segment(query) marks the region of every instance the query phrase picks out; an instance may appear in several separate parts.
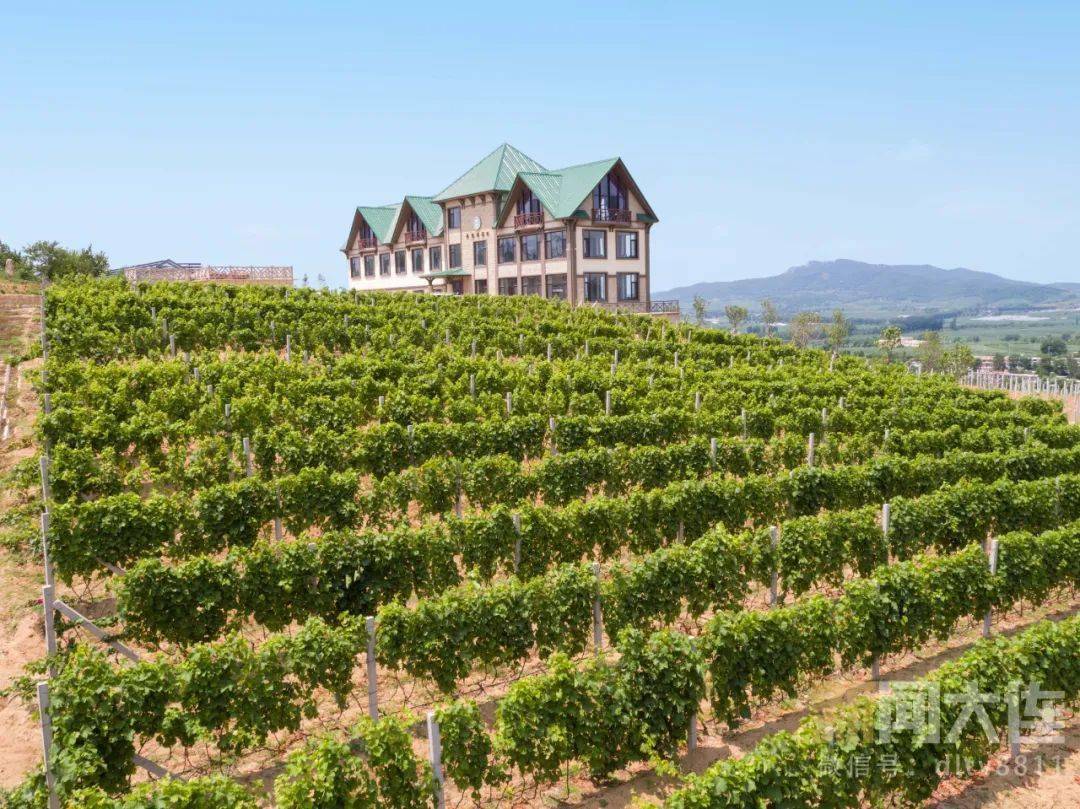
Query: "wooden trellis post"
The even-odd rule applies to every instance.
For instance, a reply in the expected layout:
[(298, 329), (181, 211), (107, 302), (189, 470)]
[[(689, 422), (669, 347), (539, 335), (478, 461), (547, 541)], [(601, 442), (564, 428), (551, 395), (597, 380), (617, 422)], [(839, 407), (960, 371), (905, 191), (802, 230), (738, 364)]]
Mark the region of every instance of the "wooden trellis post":
[(521, 522), (521, 515), (517, 513), (512, 515), (512, 522), (515, 535), (515, 541), (513, 557), (513, 571), (516, 576), (520, 568), (522, 545)]
[(599, 658), (602, 648), (602, 612), (600, 592), (600, 579), (601, 571), (599, 562), (594, 562), (592, 566), (595, 578), (595, 583), (596, 587), (594, 595), (593, 610), (593, 638), (595, 655)]
[(43, 765), (48, 795), (48, 803), (49, 809), (60, 809), (61, 805), (57, 793), (55, 775), (52, 768), (52, 728), (50, 710), (49, 688), (47, 682), (39, 682), (36, 687), (42, 740)]
[[(995, 576), (997, 571), (999, 552), (999, 540), (995, 538), (990, 540), (988, 551), (988, 562), (990, 575)], [(983, 628), (982, 634), (984, 638), (990, 637), (992, 628), (992, 609), (988, 609), (984, 617)]]
[(368, 697), (368, 714), (372, 720), (378, 720), (378, 697), (376, 651), (376, 620), (372, 615), (365, 618), (365, 624), (367, 636), (366, 658)]
[[(775, 607), (778, 605), (778, 584), (779, 572), (777, 566), (774, 564), (771, 576), (769, 598), (769, 607)], [(774, 525), (770, 527), (770, 547), (774, 551), (778, 548), (779, 542), (779, 525)]]
[(427, 716), (427, 731), (429, 746), (429, 758), (435, 780), (437, 809), (445, 809), (444, 776), (441, 760), (441, 739), (439, 727), (434, 711), (428, 711)]

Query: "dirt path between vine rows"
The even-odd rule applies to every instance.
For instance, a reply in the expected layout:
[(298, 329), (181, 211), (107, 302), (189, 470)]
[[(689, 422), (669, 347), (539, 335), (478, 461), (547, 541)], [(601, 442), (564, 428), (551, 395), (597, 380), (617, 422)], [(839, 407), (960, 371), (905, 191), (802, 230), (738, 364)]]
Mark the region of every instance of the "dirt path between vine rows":
[[(13, 366), (6, 399), (10, 433), (5, 439), (0, 432), (0, 689), (6, 689), (21, 675), (26, 664), (42, 657), (44, 650), (44, 632), (40, 603), (43, 575), (31, 552), (35, 492), (17, 490), (10, 478), (11, 471), (20, 462), (33, 457), (35, 452), (32, 431), (37, 412), (36, 396), (28, 378), (40, 366), (40, 360)], [(0, 701), (0, 787), (13, 787), (41, 762), (39, 727), (36, 720), (19, 699), (4, 696)], [(40, 336), (40, 297), (34, 292), (34, 285), (26, 285), (26, 289), (13, 289), (14, 294), (0, 294), (0, 376), (7, 358), (21, 353)]]

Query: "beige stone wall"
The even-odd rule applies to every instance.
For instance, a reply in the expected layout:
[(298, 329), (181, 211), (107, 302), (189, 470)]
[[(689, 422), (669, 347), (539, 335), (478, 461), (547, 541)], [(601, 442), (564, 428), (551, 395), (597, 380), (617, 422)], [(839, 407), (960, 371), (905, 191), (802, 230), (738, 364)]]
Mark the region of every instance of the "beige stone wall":
[[(494, 271), (495, 261), (495, 232), (494, 223), (498, 196), (492, 193), (473, 196), (443, 204), (444, 210), (457, 206), (461, 206), (461, 227), (459, 231), (446, 230), (447, 240), (456, 240), (462, 247), (462, 268), (470, 272), (472, 276), (471, 281), (480, 280), (489, 280), (488, 294), (497, 294)], [(474, 244), (479, 241), (485, 242), (487, 246), (487, 266), (476, 266), (474, 260)], [(465, 291), (471, 293), (473, 289), (471, 283), (466, 283)]]
[[(604, 273), (607, 277), (607, 302), (617, 302), (617, 277), (619, 273), (638, 273), (639, 301), (648, 300), (649, 282), (647, 274), (647, 258), (649, 231), (645, 224), (637, 221), (637, 215), (645, 213), (644, 207), (633, 192), (628, 192), (628, 202), (631, 213), (631, 223), (595, 223), (591, 222), (592, 208), (591, 197), (584, 201), (580, 209), (591, 219), (581, 219), (575, 231), (575, 248), (577, 259), (576, 300), (584, 302), (584, 273)], [(597, 230), (605, 232), (606, 244), (606, 258), (585, 258), (584, 253), (585, 230)], [(617, 259), (616, 234), (620, 231), (632, 231), (638, 234), (638, 257), (634, 259)]]

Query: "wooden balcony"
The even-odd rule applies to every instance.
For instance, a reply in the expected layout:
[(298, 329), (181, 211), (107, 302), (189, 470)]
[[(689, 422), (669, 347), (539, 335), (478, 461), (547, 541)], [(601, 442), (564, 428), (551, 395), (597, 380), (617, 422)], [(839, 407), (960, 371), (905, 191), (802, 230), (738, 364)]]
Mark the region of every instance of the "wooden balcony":
[(543, 212), (528, 212), (515, 215), (514, 220), (514, 227), (519, 229), (529, 227), (538, 226), (543, 224)]
[(406, 231), (406, 242), (421, 242), (426, 240), (427, 234), (425, 230)]
[(378, 239), (374, 236), (369, 238), (359, 238), (359, 249), (364, 250), (377, 248), (378, 244)]
[(592, 222), (624, 224), (629, 224), (632, 220), (632, 212), (628, 209), (592, 208)]

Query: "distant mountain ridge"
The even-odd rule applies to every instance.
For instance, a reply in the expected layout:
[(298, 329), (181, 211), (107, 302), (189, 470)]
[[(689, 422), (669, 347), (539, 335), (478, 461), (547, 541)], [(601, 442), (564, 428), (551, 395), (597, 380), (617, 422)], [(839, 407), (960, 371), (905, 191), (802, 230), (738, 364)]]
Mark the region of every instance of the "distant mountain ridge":
[(1080, 285), (1068, 284), (1052, 285), (1013, 280), (992, 274), (963, 268), (945, 269), (929, 265), (891, 265), (871, 264), (848, 259), (812, 261), (775, 276), (724, 282), (705, 282), (652, 293), (655, 299), (677, 298), (686, 312), (697, 295), (706, 299), (712, 312), (721, 311), (726, 304), (739, 304), (757, 312), (763, 299), (770, 298), (782, 314), (815, 309), (824, 311), (840, 307), (853, 316), (871, 316), (877, 314), (901, 315), (931, 312), (1027, 308), (1080, 300)]

